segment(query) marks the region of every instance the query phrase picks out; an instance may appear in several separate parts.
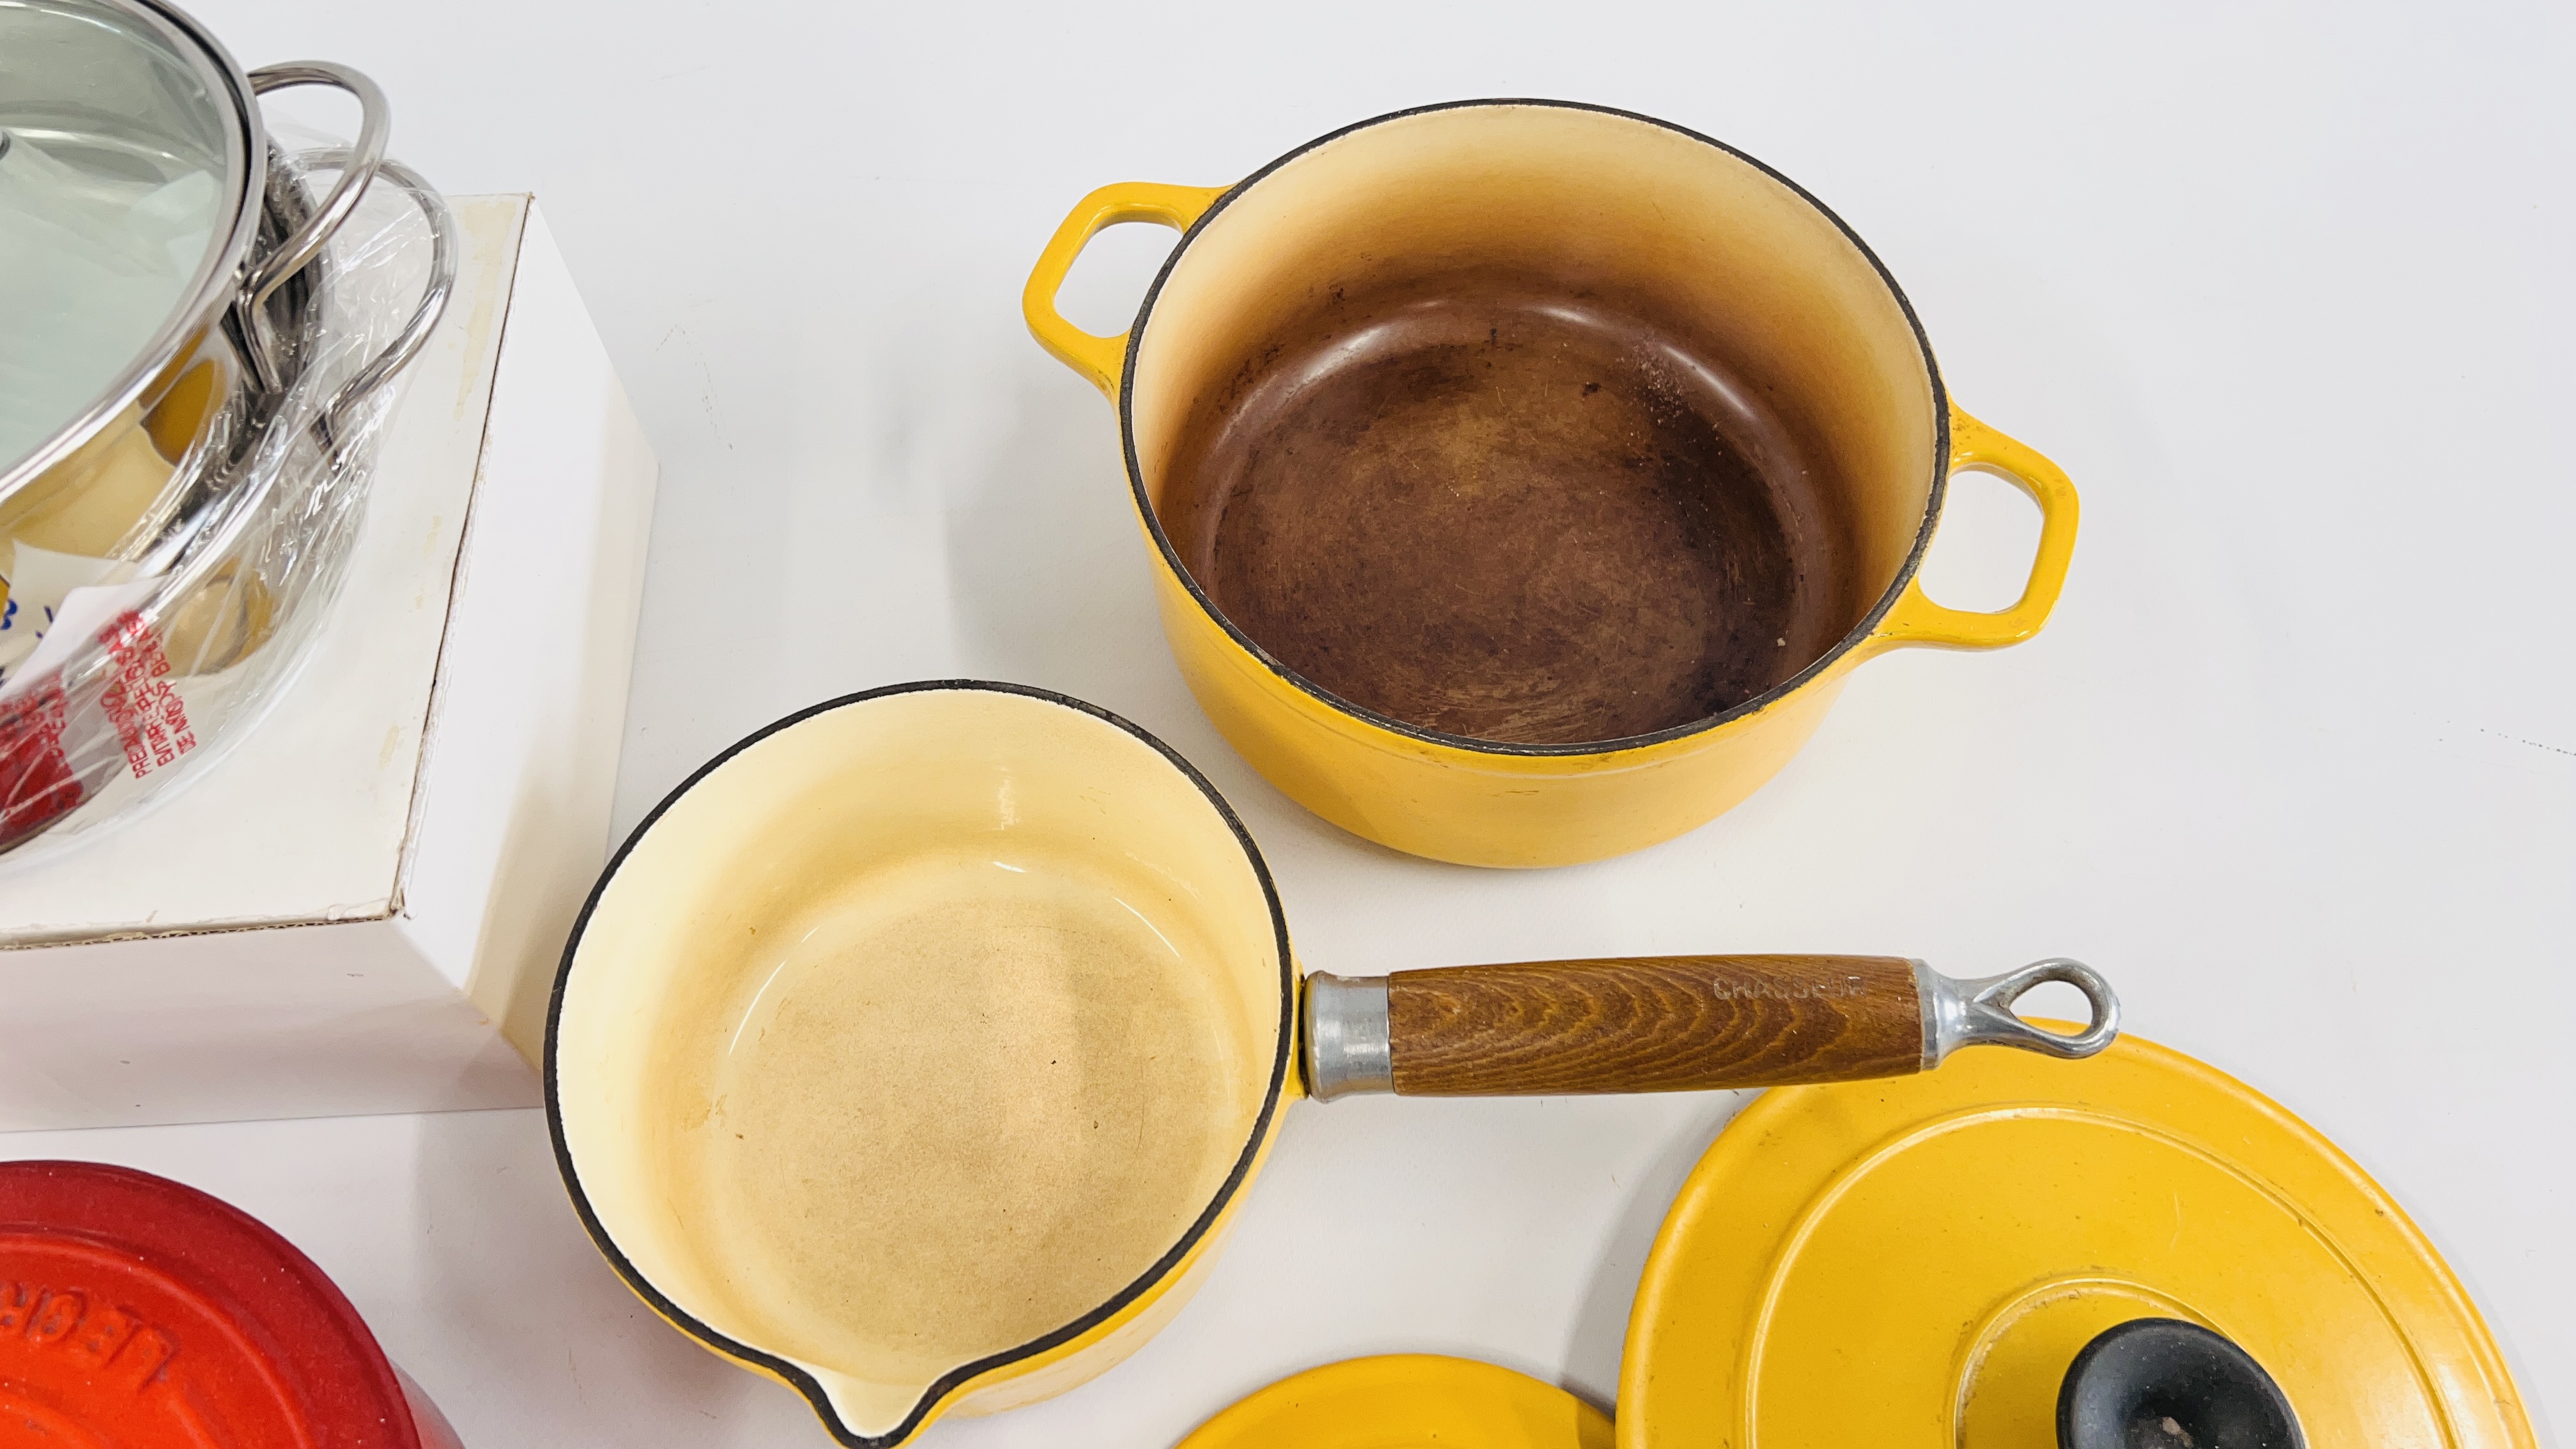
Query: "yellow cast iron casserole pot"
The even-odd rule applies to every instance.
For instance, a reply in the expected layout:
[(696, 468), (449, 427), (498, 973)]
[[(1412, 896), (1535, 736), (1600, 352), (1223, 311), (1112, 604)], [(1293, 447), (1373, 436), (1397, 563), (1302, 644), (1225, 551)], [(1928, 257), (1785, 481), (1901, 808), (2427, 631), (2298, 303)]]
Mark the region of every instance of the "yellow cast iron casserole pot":
[[(1996, 649), (2034, 636), (2058, 599), (2078, 523), (2074, 488), (2048, 459), (1952, 406), (1915, 313), (1882, 264), (1838, 218), (1782, 175), (1712, 139), (1644, 116), (1559, 102), (1508, 100), (1433, 106), (1366, 121), (1307, 144), (1229, 189), (1125, 182), (1092, 192), (1065, 219), (1029, 277), (1022, 305), (1037, 340), (1114, 400), (1137, 518), (1154, 544), (1159, 612), (1186, 683), (1229, 742), (1287, 795), (1348, 831), (1414, 855), (1483, 866), (1543, 866), (1602, 859), (1681, 835), (1736, 805), (1779, 770), (1810, 736), (1854, 665), (1897, 646)], [(1814, 466), (1820, 522), (1849, 571), (1807, 656), (1768, 687), (1706, 716), (1625, 738), (1529, 744), (1441, 731), (1353, 701), (1285, 662), (1218, 606), (1171, 529), (1187, 437), (1251, 386), (1284, 337), (1362, 294), (1501, 273), (1561, 289), (1568, 300), (1613, 295), (1731, 369)], [(2031, 494), (2044, 515), (2037, 555), (2020, 601), (1994, 614), (1938, 606), (1915, 581), (1952, 472), (1994, 472)], [(1125, 334), (1107, 338), (1080, 331), (1056, 312), (1055, 293), (1088, 239), (1106, 225), (1153, 221), (1185, 232)]]

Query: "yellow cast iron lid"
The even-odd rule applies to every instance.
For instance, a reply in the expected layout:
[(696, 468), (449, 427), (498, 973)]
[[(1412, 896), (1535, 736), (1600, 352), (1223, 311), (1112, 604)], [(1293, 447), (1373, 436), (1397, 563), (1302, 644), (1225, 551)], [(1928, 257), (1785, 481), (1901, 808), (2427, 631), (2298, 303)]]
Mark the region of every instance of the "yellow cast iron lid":
[(1662, 1227), (1643, 1274), (1621, 1378), (1620, 1449), (1683, 1445), (1753, 1449), (2054, 1448), (2058, 1388), (2077, 1351), (2108, 1326), (2146, 1316), (2188, 1319), (2234, 1340), (2276, 1378), (2314, 1446), (2485, 1449), (2536, 1443), (2501, 1356), (2465, 1291), (2396, 1204), (2326, 1139), (2251, 1089), (2181, 1054), (2129, 1036), (2091, 1061), (2058, 1062), (2005, 1052), (1977, 1052), (1915, 1079), (1772, 1090), (1730, 1124), (1693, 1172)]
[(1258, 1391), (1214, 1416), (1182, 1442), (1178, 1449), (1611, 1449), (1614, 1434), (1608, 1418), (1564, 1390), (1491, 1364), (1434, 1355), (1393, 1355), (1341, 1361), (1298, 1374)]

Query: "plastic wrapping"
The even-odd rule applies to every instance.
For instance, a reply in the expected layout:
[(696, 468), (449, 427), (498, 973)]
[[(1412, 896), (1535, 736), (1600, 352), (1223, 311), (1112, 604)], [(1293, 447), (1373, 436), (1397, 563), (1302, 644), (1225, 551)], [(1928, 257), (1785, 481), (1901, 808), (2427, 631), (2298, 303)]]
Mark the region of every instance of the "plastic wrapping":
[[(245, 438), (221, 476), (208, 480), (217, 497), (164, 568), (136, 577), (132, 565), (17, 546), (0, 645), (0, 853), (14, 862), (59, 850), (134, 816), (201, 774), (258, 722), (290, 685), (343, 581), (383, 430), (399, 389), (392, 378), (441, 304), (453, 246), (444, 206), (406, 170), (387, 162), (357, 207), (270, 315), (286, 314), (287, 379), (254, 401)], [(271, 153), (271, 214), (304, 215), (347, 155), (333, 148)]]

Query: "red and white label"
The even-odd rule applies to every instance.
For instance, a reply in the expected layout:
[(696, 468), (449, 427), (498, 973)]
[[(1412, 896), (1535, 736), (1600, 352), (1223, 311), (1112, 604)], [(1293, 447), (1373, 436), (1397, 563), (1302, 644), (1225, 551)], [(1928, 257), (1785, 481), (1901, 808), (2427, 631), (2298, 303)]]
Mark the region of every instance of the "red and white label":
[(131, 773), (139, 779), (174, 762), (198, 745), (181, 696), (167, 678), (171, 667), (157, 639), (138, 613), (128, 609), (96, 637), (109, 654), (114, 673), (100, 695), (101, 706), (118, 735)]

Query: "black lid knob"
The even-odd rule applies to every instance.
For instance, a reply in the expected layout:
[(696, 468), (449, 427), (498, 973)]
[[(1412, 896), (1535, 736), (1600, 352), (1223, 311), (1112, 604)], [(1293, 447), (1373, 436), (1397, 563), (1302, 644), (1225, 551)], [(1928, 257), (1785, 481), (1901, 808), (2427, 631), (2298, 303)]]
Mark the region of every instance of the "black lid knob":
[(2075, 1358), (2060, 1389), (2057, 1420), (2059, 1449), (2305, 1449), (2305, 1441), (2286, 1397), (2262, 1367), (2229, 1339), (2196, 1325), (2173, 1319), (2141, 1319), (2119, 1325), (2094, 1338)]

